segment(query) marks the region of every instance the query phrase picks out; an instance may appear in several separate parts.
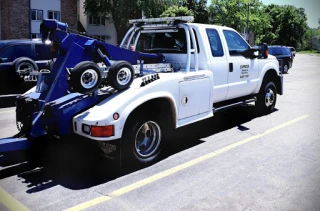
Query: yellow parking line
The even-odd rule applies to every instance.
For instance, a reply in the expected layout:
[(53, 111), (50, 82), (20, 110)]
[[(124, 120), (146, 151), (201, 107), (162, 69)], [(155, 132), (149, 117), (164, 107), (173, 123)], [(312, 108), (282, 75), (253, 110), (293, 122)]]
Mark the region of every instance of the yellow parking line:
[(0, 203), (1, 203), (5, 206), (10, 210), (15, 211), (29, 211), (29, 209), (22, 204), (20, 202), (13, 198), (13, 197), (0, 187)]
[(244, 144), (252, 141), (269, 134), (299, 121), (308, 117), (308, 115), (305, 115), (298, 118), (292, 120), (280, 125), (267, 130), (263, 134), (258, 134), (243, 140), (227, 146), (213, 152), (207, 154), (195, 159), (159, 173), (149, 177), (127, 186), (119, 189), (111, 193), (106, 196), (102, 196), (75, 206), (71, 208), (67, 209), (67, 211), (71, 211), (82, 210), (96, 205), (107, 201), (113, 198), (124, 194), (148, 184), (173, 174), (187, 168), (206, 160), (214, 157), (225, 152)]
[(0, 111), (0, 113), (6, 113), (16, 111), (14, 110), (8, 110), (4, 111)]

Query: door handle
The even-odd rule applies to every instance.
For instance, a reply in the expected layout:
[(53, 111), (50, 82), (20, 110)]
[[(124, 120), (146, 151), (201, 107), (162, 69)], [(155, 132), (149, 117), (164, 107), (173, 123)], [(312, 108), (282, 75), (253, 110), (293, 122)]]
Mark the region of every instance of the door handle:
[(229, 72), (233, 72), (233, 63), (229, 63)]

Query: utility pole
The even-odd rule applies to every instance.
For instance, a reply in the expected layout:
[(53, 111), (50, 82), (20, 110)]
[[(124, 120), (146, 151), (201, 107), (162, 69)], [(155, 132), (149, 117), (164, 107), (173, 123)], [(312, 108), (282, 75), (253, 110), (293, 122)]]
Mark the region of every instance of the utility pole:
[(249, 43), (249, 19), (250, 11), (250, 7), (252, 4), (248, 2), (247, 7), (247, 22), (246, 26), (247, 24), (246, 31), (246, 39)]

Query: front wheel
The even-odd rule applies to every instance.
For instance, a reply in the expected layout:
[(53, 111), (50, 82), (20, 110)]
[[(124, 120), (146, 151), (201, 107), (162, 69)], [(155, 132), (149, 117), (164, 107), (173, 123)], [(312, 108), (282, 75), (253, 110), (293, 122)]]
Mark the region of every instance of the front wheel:
[(259, 112), (263, 114), (267, 114), (271, 113), (274, 109), (276, 102), (277, 97), (276, 95), (277, 93), (275, 84), (273, 82), (269, 82), (267, 83), (263, 83), (263, 84), (257, 97), (256, 106)]
[(158, 158), (161, 151), (163, 139), (163, 133), (164, 133), (162, 125), (156, 118), (146, 117), (142, 118), (132, 118), (128, 123), (124, 131), (123, 139), (122, 141), (123, 145), (122, 156), (121, 155), (124, 164), (128, 163), (140, 165), (154, 162)]

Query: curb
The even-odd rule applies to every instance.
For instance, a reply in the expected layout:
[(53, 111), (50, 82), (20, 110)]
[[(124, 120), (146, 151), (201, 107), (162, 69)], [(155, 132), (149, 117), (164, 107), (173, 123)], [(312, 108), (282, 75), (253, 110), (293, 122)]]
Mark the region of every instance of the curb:
[(0, 95), (0, 108), (13, 107), (15, 107), (15, 103), (17, 95), (18, 96), (20, 96), (20, 94), (12, 94), (8, 95)]

